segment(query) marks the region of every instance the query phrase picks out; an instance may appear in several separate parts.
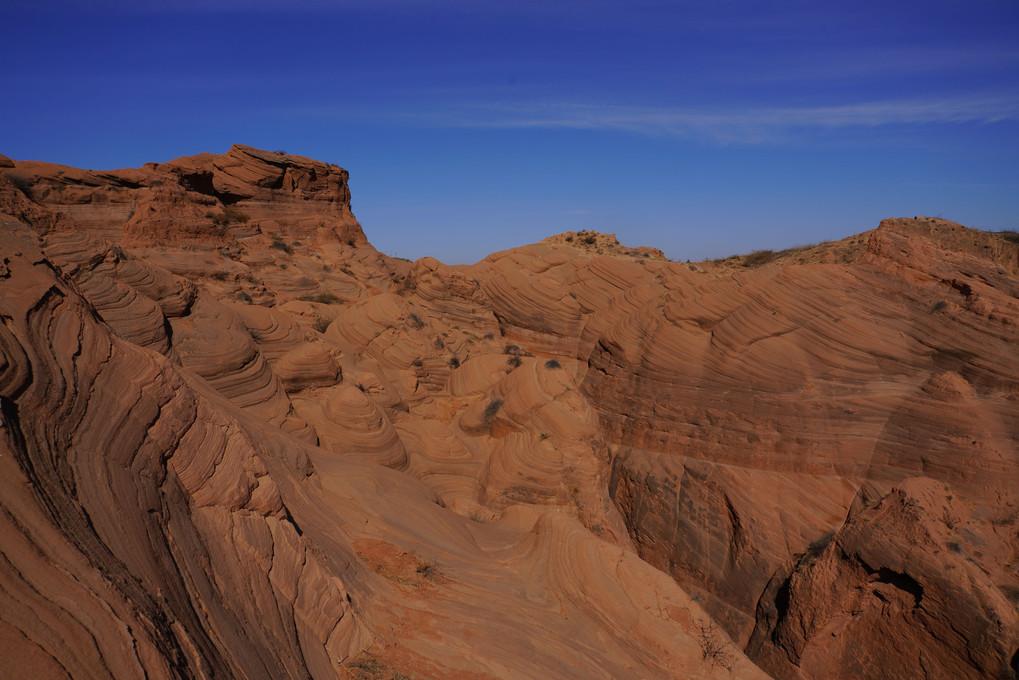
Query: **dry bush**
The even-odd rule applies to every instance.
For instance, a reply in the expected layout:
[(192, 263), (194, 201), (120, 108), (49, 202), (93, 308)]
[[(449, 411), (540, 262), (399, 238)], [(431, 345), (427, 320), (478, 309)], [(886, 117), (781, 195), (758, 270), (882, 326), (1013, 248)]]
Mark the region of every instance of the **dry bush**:
[(499, 398), (493, 398), (485, 408), (483, 416), (483, 421), (486, 426), (490, 425), (499, 411), (503, 403), (503, 400)]
[(325, 304), (336, 304), (342, 302), (342, 299), (330, 292), (326, 291), (326, 292), (319, 293), (312, 295), (307, 295), (299, 297), (300, 300)]

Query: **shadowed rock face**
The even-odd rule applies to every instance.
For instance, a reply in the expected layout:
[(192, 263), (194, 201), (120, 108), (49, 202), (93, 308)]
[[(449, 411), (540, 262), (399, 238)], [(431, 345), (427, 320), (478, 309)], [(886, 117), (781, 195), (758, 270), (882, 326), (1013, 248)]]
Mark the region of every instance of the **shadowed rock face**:
[(697, 264), (669, 263), (653, 248), (624, 248), (614, 237), (574, 231), (464, 267), (390, 259), (371, 248), (351, 212), (346, 170), (308, 159), (234, 145), (225, 155), (203, 154), (132, 170), (96, 172), (0, 157), (0, 231), (0, 676), (11, 677), (819, 678), (1015, 677), (1019, 636), (1019, 505), (1019, 247), (1013, 237), (923, 218), (891, 221), (839, 243)]

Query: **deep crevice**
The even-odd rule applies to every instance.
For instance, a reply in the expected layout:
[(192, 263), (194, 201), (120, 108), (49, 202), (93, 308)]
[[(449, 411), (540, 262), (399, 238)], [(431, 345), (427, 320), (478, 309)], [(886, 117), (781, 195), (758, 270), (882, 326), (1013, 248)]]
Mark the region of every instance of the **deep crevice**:
[(919, 606), (921, 600), (923, 596), (923, 586), (910, 576), (906, 574), (893, 571), (885, 567), (881, 567), (877, 573), (876, 582), (889, 584), (913, 596), (914, 600), (914, 607)]

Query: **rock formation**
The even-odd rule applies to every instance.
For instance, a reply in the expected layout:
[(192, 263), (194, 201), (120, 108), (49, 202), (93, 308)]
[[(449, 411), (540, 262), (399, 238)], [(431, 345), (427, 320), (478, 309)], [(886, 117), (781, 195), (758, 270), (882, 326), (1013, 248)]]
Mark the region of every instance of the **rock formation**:
[(1010, 678), (1019, 673), (1019, 248), (1014, 233), (989, 233), (930, 218), (895, 219), (840, 242), (693, 264), (670, 263), (657, 249), (622, 247), (614, 237), (581, 230), (494, 255), (471, 267), (392, 259), (372, 249), (351, 211), (346, 170), (301, 157), (235, 146), (224, 154), (202, 154), (134, 169), (99, 172), (0, 158), (0, 676), (52, 678), (866, 678)]

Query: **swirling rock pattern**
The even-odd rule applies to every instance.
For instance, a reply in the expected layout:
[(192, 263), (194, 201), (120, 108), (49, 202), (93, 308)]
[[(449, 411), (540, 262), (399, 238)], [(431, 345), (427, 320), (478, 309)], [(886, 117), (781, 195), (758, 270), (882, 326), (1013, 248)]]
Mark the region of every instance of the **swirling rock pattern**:
[(309, 159), (235, 145), (225, 154), (202, 154), (134, 169), (99, 172), (0, 158), (0, 649), (0, 676), (13, 677), (800, 678), (1010, 677), (1019, 671), (1019, 551), (1014, 527), (1019, 515), (1019, 248), (1013, 235), (988, 233), (929, 218), (895, 219), (841, 242), (693, 264), (669, 263), (656, 248), (626, 248), (612, 235), (572, 231), (465, 266), (391, 259), (371, 248), (351, 212), (346, 171)]

